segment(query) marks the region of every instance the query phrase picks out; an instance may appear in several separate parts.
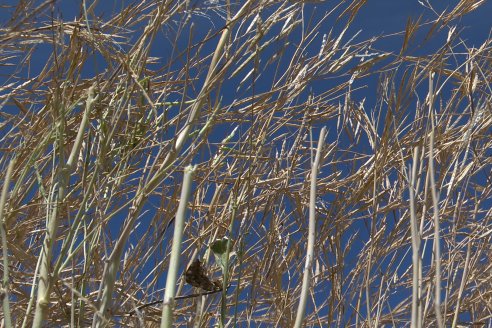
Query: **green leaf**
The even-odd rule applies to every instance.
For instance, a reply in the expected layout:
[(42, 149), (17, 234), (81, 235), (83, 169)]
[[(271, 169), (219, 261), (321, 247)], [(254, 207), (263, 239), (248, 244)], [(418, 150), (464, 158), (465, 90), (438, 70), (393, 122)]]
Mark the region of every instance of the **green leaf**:
[(231, 255), (227, 253), (227, 245), (229, 241), (230, 240), (226, 237), (221, 238), (223, 239), (218, 239), (213, 242), (210, 246), (211, 250), (213, 251), (216, 263), (220, 266), (223, 272), (225, 272), (227, 268), (226, 269), (226, 264), (228, 261), (228, 256)]
[(218, 239), (213, 242), (210, 246), (215, 255), (222, 255), (226, 253), (227, 252), (227, 248), (228, 238), (226, 237), (221, 238), (223, 239)]

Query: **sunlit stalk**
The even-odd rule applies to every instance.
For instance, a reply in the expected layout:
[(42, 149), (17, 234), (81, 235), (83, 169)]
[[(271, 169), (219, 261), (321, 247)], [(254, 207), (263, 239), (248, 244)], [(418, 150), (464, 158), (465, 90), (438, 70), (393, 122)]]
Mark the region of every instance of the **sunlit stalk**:
[(317, 150), (314, 162), (312, 165), (311, 173), (309, 215), (309, 220), (308, 237), (306, 259), (305, 263), (303, 281), (300, 298), (296, 319), (294, 326), (296, 328), (301, 328), (303, 323), (310, 285), (312, 264), (314, 257), (314, 247), (316, 235), (315, 233), (316, 223), (316, 197), (317, 177), (322, 155), (322, 149), (324, 144), (326, 132), (325, 126), (320, 133)]
[(179, 206), (175, 218), (175, 226), (172, 244), (172, 248), (171, 252), (164, 296), (161, 323), (161, 328), (168, 328), (172, 327), (173, 323), (174, 299), (176, 291), (176, 286), (181, 254), (181, 247), (184, 225), (186, 218), (187, 204), (190, 197), (195, 167), (193, 166), (187, 166), (184, 171), (184, 177)]
[(434, 305), (436, 316), (437, 324), (439, 328), (444, 328), (444, 323), (441, 312), (441, 261), (440, 238), (440, 228), (438, 200), (439, 196), (436, 188), (434, 162), (434, 137), (435, 127), (434, 122), (435, 118), (433, 114), (433, 101), (434, 97), (433, 90), (433, 81), (434, 73), (431, 72), (429, 78), (429, 109), (432, 125), (429, 142), (429, 160), (430, 182), (430, 187), (432, 196), (433, 206), (434, 230), (434, 245), (435, 267), (435, 290)]

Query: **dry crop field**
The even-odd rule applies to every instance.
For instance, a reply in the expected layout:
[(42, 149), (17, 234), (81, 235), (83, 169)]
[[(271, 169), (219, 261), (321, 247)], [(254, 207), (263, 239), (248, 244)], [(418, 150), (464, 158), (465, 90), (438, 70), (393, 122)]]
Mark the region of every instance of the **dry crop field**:
[(463, 23), (488, 5), (487, 1), (471, 0), (451, 1), (438, 10), (431, 1), (415, 2), (423, 14), (419, 16), (405, 15), (400, 31), (373, 35), (359, 26), (363, 11), (371, 4), (363, 0), (336, 1), (214, 0), (69, 1), (27, 1), (2, 4), (0, 39), (0, 174), (1, 184), (0, 207), (2, 327), (492, 327), (492, 142), (491, 35), (471, 44), (463, 34), (474, 27)]

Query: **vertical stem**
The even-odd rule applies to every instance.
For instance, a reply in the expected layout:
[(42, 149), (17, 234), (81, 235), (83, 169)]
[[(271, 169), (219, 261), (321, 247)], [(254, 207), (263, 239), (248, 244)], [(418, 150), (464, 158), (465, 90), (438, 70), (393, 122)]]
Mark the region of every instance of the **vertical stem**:
[(463, 294), (464, 288), (466, 284), (466, 280), (468, 275), (468, 271), (470, 262), (471, 250), (471, 241), (469, 241), (468, 243), (466, 256), (461, 283), (459, 289), (456, 306), (455, 313), (453, 318), (452, 327), (453, 328), (457, 327), (457, 322), (460, 308), (460, 304), (461, 298)]
[(235, 296), (234, 307), (235, 305), (234, 313), (234, 317), (233, 326), (236, 327), (237, 325), (237, 318), (238, 306), (241, 280), (242, 274), (242, 264), (243, 260), (244, 244), (244, 240), (241, 240), (238, 254), (238, 258), (239, 262), (238, 265), (239, 269), (237, 281), (237, 287), (235, 292)]
[(413, 163), (409, 179), (410, 214), (410, 222), (412, 246), (412, 303), (411, 324), (411, 328), (420, 328), (420, 297), (419, 293), (420, 283), (419, 274), (421, 269), (420, 264), (420, 239), (418, 227), (417, 216), (415, 208), (415, 191), (417, 171), (418, 151), (418, 147), (415, 147), (413, 155)]
[(9, 188), (10, 180), (15, 162), (15, 158), (10, 161), (5, 177), (3, 186), (2, 193), (0, 197), (0, 232), (2, 240), (3, 264), (3, 275), (0, 294), (1, 292), (3, 299), (2, 304), (4, 316), (4, 325), (8, 328), (12, 327), (10, 307), (9, 300), (9, 273), (8, 250), (6, 228), (4, 217), (4, 210), (8, 192)]
[(179, 267), (179, 262), (181, 255), (181, 245), (186, 215), (187, 204), (190, 197), (192, 184), (193, 175), (195, 168), (194, 166), (186, 166), (184, 173), (184, 177), (183, 186), (181, 192), (180, 203), (176, 215), (174, 232), (168, 272), (163, 303), (161, 324), (160, 328), (170, 328), (173, 324), (173, 319), (174, 299), (176, 291), (176, 284)]
[(304, 271), (303, 282), (294, 328), (301, 328), (304, 318), (307, 301), (309, 293), (311, 274), (311, 269), (314, 256), (315, 233), (316, 223), (316, 193), (318, 169), (321, 161), (321, 154), (325, 139), (326, 129), (324, 126), (320, 133), (316, 155), (314, 163), (312, 164), (310, 196), (309, 217), (309, 222), (308, 239), (306, 259)]
[(229, 237), (227, 238), (227, 242), (223, 272), (222, 296), (221, 301), (221, 317), (219, 327), (224, 327), (225, 325), (227, 309), (227, 288), (229, 281), (229, 258), (231, 247), (231, 237), (236, 215), (237, 205), (236, 200), (233, 205), (231, 216), (231, 221), (229, 227)]
[(87, 97), (85, 112), (79, 127), (78, 133), (68, 159), (65, 163), (64, 151), (65, 123), (64, 111), (60, 111), (57, 124), (59, 124), (58, 143), (58, 149), (60, 161), (60, 168), (56, 173), (57, 183), (54, 187), (54, 203), (53, 207), (48, 213), (48, 217), (45, 237), (40, 255), (40, 269), (36, 304), (36, 308), (33, 321), (33, 327), (41, 327), (48, 313), (53, 276), (51, 273), (51, 266), (53, 247), (57, 232), (59, 222), (58, 217), (58, 211), (65, 198), (70, 174), (74, 168), (78, 155), (80, 151), (85, 131), (88, 125), (90, 112), (96, 98), (94, 98), (94, 85), (88, 89), (88, 99)]
[(429, 108), (431, 119), (431, 130), (429, 144), (429, 160), (430, 182), (433, 204), (434, 232), (434, 244), (435, 266), (435, 290), (434, 305), (436, 316), (437, 324), (439, 328), (443, 328), (444, 324), (440, 308), (441, 302), (441, 262), (440, 239), (440, 224), (439, 220), (438, 195), (435, 182), (434, 155), (434, 132), (435, 128), (434, 125), (433, 104), (433, 85), (434, 73), (431, 71), (429, 78)]
[(58, 147), (58, 154), (60, 165), (57, 170), (54, 178), (56, 182), (53, 186), (49, 201), (45, 236), (40, 254), (40, 267), (37, 292), (36, 305), (32, 327), (37, 328), (43, 327), (46, 318), (50, 301), (52, 281), (51, 268), (51, 264), (53, 252), (53, 247), (57, 233), (59, 221), (59, 209), (62, 205), (66, 194), (66, 188), (68, 184), (69, 175), (69, 171), (65, 161), (65, 148), (64, 144), (65, 132), (65, 119), (61, 110), (57, 119), (58, 131), (57, 139)]

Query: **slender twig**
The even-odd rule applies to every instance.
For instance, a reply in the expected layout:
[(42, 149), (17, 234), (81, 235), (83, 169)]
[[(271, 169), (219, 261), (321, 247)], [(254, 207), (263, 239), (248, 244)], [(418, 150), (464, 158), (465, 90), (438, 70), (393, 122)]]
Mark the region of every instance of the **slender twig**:
[[(207, 291), (185, 295), (175, 297), (174, 300), (175, 301), (193, 298), (209, 295), (217, 293), (222, 291), (222, 288), (212, 291)], [(132, 316), (134, 314), (138, 311), (143, 309), (154, 305), (161, 304), (165, 301), (163, 300), (159, 300), (157, 301), (156, 301), (144, 304), (137, 307), (133, 310), (127, 313), (126, 315)]]

